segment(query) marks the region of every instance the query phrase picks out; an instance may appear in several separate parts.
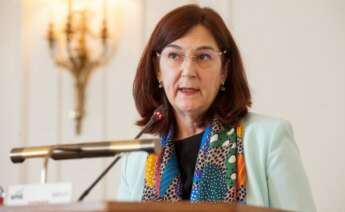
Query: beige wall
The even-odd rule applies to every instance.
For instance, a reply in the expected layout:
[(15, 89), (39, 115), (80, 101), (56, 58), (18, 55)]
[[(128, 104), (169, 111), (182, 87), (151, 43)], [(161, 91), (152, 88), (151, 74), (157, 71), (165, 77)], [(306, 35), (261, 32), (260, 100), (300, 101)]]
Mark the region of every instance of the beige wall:
[[(20, 165), (14, 165), (9, 162), (8, 151), (15, 146), (52, 144), (77, 140), (93, 140), (130, 138), (139, 130), (133, 124), (137, 116), (131, 94), (131, 88), (137, 61), (148, 37), (159, 18), (168, 11), (179, 5), (192, 2), (211, 6), (221, 13), (234, 35), (242, 53), (253, 95), (254, 105), (252, 110), (258, 112), (289, 119), (293, 124), (296, 138), (314, 194), (319, 211), (345, 211), (342, 200), (345, 195), (345, 185), (342, 181), (345, 177), (345, 157), (342, 151), (345, 147), (345, 63), (343, 59), (345, 52), (345, 2), (341, 0), (306, 0), (276, 1), (272, 0), (252, 1), (245, 0), (199, 1), (167, 1), (163, 2), (156, 0), (130, 0), (121, 2), (122, 14), (122, 34), (115, 56), (107, 67), (101, 69), (93, 75), (88, 87), (87, 114), (83, 127), (83, 134), (78, 137), (73, 134), (74, 122), (67, 116), (73, 105), (72, 79), (68, 73), (54, 66), (48, 54), (47, 44), (44, 38), (46, 29), (48, 0), (9, 0), (0, 2), (1, 25), (0, 42), (0, 57), (2, 67), (0, 73), (0, 137), (1, 141), (0, 156), (0, 185), (5, 186), (21, 183), (39, 182), (39, 172), (42, 161), (32, 160)], [(74, 185), (75, 199), (110, 161), (109, 159), (90, 159), (50, 163), (50, 181), (71, 181)], [(114, 168), (104, 181), (86, 198), (90, 200), (103, 199), (113, 199), (118, 186), (119, 166)]]
[(0, 173), (0, 186), (6, 186), (17, 183), (20, 177), (20, 173), (19, 169), (11, 164), (8, 155), (10, 148), (14, 145), (19, 145), (21, 136), (20, 125), (20, 112), (21, 114), (20, 99), (21, 93), (20, 88), (21, 78), (20, 69), (21, 71), (20, 63), (21, 59), (20, 44), (20, 2), (12, 1), (7, 1), (6, 4), (1, 2), (0, 11), (1, 16), (0, 23), (1, 30), (0, 37), (0, 62), (1, 66), (0, 71), (0, 140)]

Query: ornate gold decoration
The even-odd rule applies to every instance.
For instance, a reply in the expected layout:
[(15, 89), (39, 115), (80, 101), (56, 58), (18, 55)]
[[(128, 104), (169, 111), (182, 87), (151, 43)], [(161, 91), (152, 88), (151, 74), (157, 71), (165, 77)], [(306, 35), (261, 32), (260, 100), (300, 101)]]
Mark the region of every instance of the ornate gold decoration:
[[(75, 132), (80, 135), (81, 131), (81, 127), (85, 112), (84, 106), (86, 97), (85, 92), (91, 73), (98, 67), (105, 63), (110, 58), (111, 54), (110, 50), (113, 48), (110, 44), (109, 39), (109, 34), (107, 25), (106, 8), (106, 0), (103, 0), (103, 18), (99, 31), (101, 33), (94, 33), (89, 25), (89, 10), (85, 9), (77, 11), (73, 11), (72, 6), (72, 0), (68, 0), (68, 13), (66, 22), (63, 30), (56, 30), (53, 22), (50, 22), (48, 28), (47, 37), (52, 58), (57, 65), (66, 69), (71, 73), (75, 81), (74, 84), (74, 90), (76, 102), (72, 118), (75, 119)], [(101, 51), (95, 56), (94, 52), (100, 49), (96, 48), (92, 44), (92, 50), (89, 43), (96, 44), (101, 47)]]

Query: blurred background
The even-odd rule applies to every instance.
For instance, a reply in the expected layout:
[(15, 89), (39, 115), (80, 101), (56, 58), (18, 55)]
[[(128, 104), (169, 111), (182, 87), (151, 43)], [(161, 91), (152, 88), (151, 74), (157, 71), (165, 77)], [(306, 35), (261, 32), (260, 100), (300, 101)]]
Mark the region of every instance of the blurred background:
[[(12, 164), (9, 158), (10, 149), (14, 147), (107, 140), (130, 139), (140, 130), (133, 124), (138, 117), (132, 97), (132, 85), (138, 61), (152, 30), (160, 18), (169, 11), (181, 5), (193, 3), (211, 7), (220, 13), (235, 38), (242, 54), (253, 96), (253, 103), (252, 111), (286, 119), (292, 123), (296, 139), (319, 211), (344, 211), (345, 181), (345, 94), (345, 0), (291, 0), (287, 1), (265, 0), (258, 1), (250, 0), (170, 0), (166, 1), (150, 0), (76, 0), (69, 6), (70, 0), (0, 0), (0, 62), (0, 185), (7, 189), (11, 185), (40, 182), (40, 171), (43, 161), (39, 159), (26, 161), (22, 164)], [(76, 133), (76, 118), (79, 114), (75, 110), (77, 100), (74, 88), (75, 78), (62, 64), (70, 59), (66, 53), (66, 39), (58, 40), (66, 34), (66, 26), (68, 15), (83, 10), (88, 10), (87, 16), (77, 16), (73, 27), (84, 26), (93, 33), (85, 40), (90, 61), (96, 64), (85, 85), (84, 115), (81, 123), (80, 134)], [(112, 159), (90, 159), (50, 162), (48, 182), (72, 182), (75, 200)], [(86, 200), (115, 200), (120, 177), (120, 164), (118, 164), (89, 195)], [(71, 42), (72, 56), (79, 56), (82, 49), (81, 42)], [(47, 37), (54, 41), (50, 47)], [(106, 33), (101, 33), (106, 25)]]

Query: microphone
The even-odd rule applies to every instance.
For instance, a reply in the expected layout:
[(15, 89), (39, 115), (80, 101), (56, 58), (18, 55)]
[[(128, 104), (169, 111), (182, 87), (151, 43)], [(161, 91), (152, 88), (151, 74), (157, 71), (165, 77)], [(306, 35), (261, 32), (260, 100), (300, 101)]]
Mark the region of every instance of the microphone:
[(10, 154), (10, 158), (13, 163), (21, 163), (30, 158), (51, 158), (55, 160), (76, 159), (82, 158), (105, 157), (110, 157), (122, 152), (143, 151), (159, 153), (160, 149), (159, 139), (139, 139), (141, 135), (147, 131), (152, 125), (163, 119), (163, 114), (164, 110), (163, 106), (159, 106), (154, 112), (149, 121), (141, 131), (137, 134), (133, 140), (107, 141), (103, 141), (83, 143), (69, 144), (64, 144), (45, 146), (23, 147), (15, 148), (11, 149)]
[(142, 134), (146, 132), (148, 128), (149, 128), (154, 124), (159, 121), (163, 119), (163, 114), (166, 112), (165, 109), (163, 105), (162, 105), (158, 107), (154, 112), (150, 119), (144, 127), (135, 137), (135, 139), (136, 139), (140, 138)]
[[(139, 139), (143, 133), (144, 133), (154, 124), (163, 119), (163, 114), (165, 111), (163, 104), (156, 109), (150, 119), (144, 127), (135, 137), (135, 139)], [(112, 162), (96, 179), (82, 194), (78, 199), (79, 202), (81, 202), (97, 184), (108, 172), (118, 161), (121, 157), (121, 155), (120, 155), (116, 157)], [(158, 154), (160, 151), (160, 146), (159, 139), (157, 139), (158, 141), (155, 146), (156, 148), (156, 153)]]
[(14, 163), (21, 163), (30, 158), (45, 158), (49, 157), (55, 160), (76, 159), (83, 158), (104, 157), (108, 157), (113, 156), (118, 153), (125, 152), (139, 151), (156, 152), (156, 153), (160, 151), (159, 139), (134, 139), (132, 140), (108, 141), (91, 142), (87, 143), (65, 144), (45, 146), (26, 147), (14, 148), (11, 150), (10, 155), (11, 161)]

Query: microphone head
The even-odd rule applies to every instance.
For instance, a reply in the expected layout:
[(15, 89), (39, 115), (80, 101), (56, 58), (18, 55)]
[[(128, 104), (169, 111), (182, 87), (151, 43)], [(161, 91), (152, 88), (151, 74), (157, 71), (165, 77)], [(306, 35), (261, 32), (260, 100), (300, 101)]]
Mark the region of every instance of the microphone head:
[(163, 119), (164, 117), (164, 115), (165, 109), (163, 105), (162, 105), (158, 107), (154, 112), (152, 116), (152, 119), (155, 121), (159, 121)]

